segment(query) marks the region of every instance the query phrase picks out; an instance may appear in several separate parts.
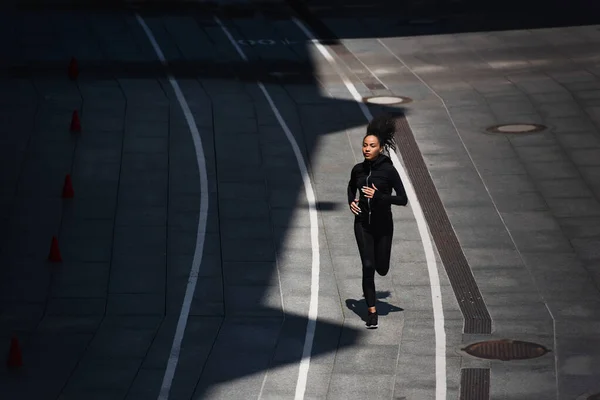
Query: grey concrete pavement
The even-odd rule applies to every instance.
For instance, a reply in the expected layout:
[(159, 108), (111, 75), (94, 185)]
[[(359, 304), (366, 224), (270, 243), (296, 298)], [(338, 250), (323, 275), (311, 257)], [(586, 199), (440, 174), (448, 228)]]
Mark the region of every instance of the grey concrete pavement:
[[(39, 13), (6, 14), (0, 24), (4, 38), (17, 34), (20, 44), (8, 46), (6, 64), (56, 64), (24, 78), (2, 77), (0, 101), (3, 107), (0, 215), (2, 271), (0, 338), (7, 345), (13, 332), (21, 339), (25, 366), (18, 372), (0, 371), (0, 391), (21, 399), (156, 399), (167, 363), (195, 249), (201, 195), (208, 195), (209, 213), (202, 262), (170, 399), (294, 398), (309, 308), (312, 251), (307, 201), (293, 151), (264, 96), (254, 80), (177, 77), (202, 137), (209, 191), (201, 193), (196, 150), (176, 97), (164, 74), (103, 77), (85, 74), (86, 64), (156, 65), (156, 55), (143, 31), (131, 15), (54, 12), (40, 17)], [(550, 30), (469, 34), (414, 38), (383, 37), (391, 52), (374, 39), (347, 40), (345, 45), (376, 75), (390, 93), (412, 97), (406, 116), (493, 320), (493, 335), (464, 335), (462, 314), (438, 256), (445, 319), (447, 399), (458, 399), (461, 367), (491, 367), (492, 399), (573, 399), (586, 392), (599, 392), (597, 339), (599, 288), (598, 249), (600, 139), (597, 95), (600, 79), (593, 49), (600, 36), (595, 26)], [(319, 313), (305, 399), (404, 398), (435, 399), (435, 336), (430, 285), (424, 252), (411, 206), (393, 209), (396, 228), (390, 275), (377, 279), (381, 328), (364, 331), (359, 258), (344, 197), (351, 166), (360, 159), (360, 144), (366, 123), (341, 80), (290, 20), (223, 20), (236, 40), (276, 39), (273, 45), (242, 46), (252, 65), (281, 59), (314, 64), (314, 79), (308, 84), (269, 83), (265, 86), (302, 150), (318, 200), (320, 268)], [(220, 29), (208, 17), (151, 15), (145, 18), (167, 59), (185, 63), (202, 60), (224, 65), (240, 58)], [(539, 359), (516, 362), (482, 361), (467, 356), (459, 350), (472, 341), (506, 337), (535, 341), (553, 350)], [(543, 123), (550, 128), (542, 133), (509, 136), (484, 132), (487, 126), (508, 122)], [(385, 30), (387, 20), (369, 27), (355, 22), (325, 21), (336, 33)], [(64, 262), (57, 265), (45, 262), (52, 235), (58, 235)], [(77, 57), (83, 70), (77, 82), (68, 81), (65, 69), (71, 56)], [(66, 173), (72, 175), (76, 198), (64, 201), (59, 196)], [(80, 111), (84, 132), (72, 135), (67, 128), (74, 108)], [(362, 96), (374, 94), (364, 85), (357, 85)]]
[[(347, 40), (346, 44), (368, 68), (375, 72), (382, 61), (395, 57), (398, 64), (377, 76), (394, 94), (412, 97), (415, 101), (408, 105), (408, 119), (484, 298), (494, 322), (493, 338), (519, 338), (543, 344), (555, 349), (554, 357), (522, 362), (520, 366), (492, 362), (492, 398), (549, 398), (572, 399), (599, 391), (600, 378), (592, 365), (598, 364), (595, 340), (586, 333), (597, 324), (600, 283), (597, 279), (597, 250), (599, 242), (594, 230), (600, 206), (597, 180), (593, 175), (600, 158), (599, 121), (593, 111), (597, 101), (593, 100), (600, 78), (593, 49), (600, 40), (600, 34), (596, 26), (403, 38), (391, 38), (384, 20), (370, 26), (371, 30), (389, 36), (380, 43), (371, 39)], [(500, 123), (541, 123), (549, 128), (541, 133), (504, 135), (487, 133), (484, 129)], [(570, 326), (581, 335), (577, 353), (570, 351), (575, 336), (564, 334), (561, 326)], [(343, 29), (358, 30), (358, 24), (349, 24)], [(484, 337), (464, 337), (465, 343)], [(343, 38), (345, 32), (339, 27), (335, 33)]]
[[(26, 224), (26, 233), (34, 232), (40, 243), (26, 243), (27, 237), (16, 237), (10, 224), (2, 250), (4, 259), (28, 263), (27, 275), (14, 262), (3, 273), (3, 292), (3, 339), (14, 333), (21, 339), (29, 381), (47, 381), (43, 369), (51, 362), (59, 363), (61, 374), (50, 388), (43, 384), (25, 387), (11, 375), (2, 375), (5, 392), (18, 396), (60, 398), (145, 398), (157, 395), (167, 362), (195, 248), (200, 196), (197, 154), (174, 93), (161, 72), (150, 78), (119, 77), (100, 80), (84, 73), (94, 63), (132, 62), (157, 64), (148, 41), (132, 16), (77, 14), (82, 18), (68, 33), (86, 53), (73, 52), (83, 71), (77, 83), (69, 82), (65, 76), (31, 77), (32, 82), (49, 82), (29, 101), (41, 108), (53, 104), (28, 133), (27, 175), (8, 175), (19, 188), (27, 184), (27, 192), (7, 188), (7, 204), (20, 203), (5, 214), (10, 223)], [(290, 148), (267, 103), (254, 83), (182, 79), (178, 80), (201, 133), (209, 180), (209, 214), (202, 266), (170, 398), (229, 398), (261, 391), (266, 396), (294, 392), (306, 324), (310, 276), (311, 246), (306, 240), (308, 211), (298, 206), (302, 183)], [(237, 54), (220, 30), (203, 26), (193, 19), (147, 18), (149, 24), (169, 59), (196, 60), (199, 54), (216, 62), (226, 62)], [(320, 355), (333, 355), (341, 333), (351, 345), (356, 335), (355, 328), (341, 326), (341, 303), (336, 300), (332, 263), (325, 258), (321, 261), (321, 314), (313, 351), (316, 366)], [(288, 93), (271, 89), (283, 113), (289, 126), (298, 134), (300, 124)], [(60, 317), (53, 333), (65, 335), (52, 354), (38, 354), (36, 340), (51, 341), (42, 329)], [(64, 263), (51, 267), (44, 262), (51, 235), (58, 235)], [(59, 199), (60, 190), (66, 173), (72, 174), (76, 197), (71, 200)], [(73, 108), (81, 113), (83, 133), (72, 136), (67, 129)], [(50, 128), (56, 145), (31, 151)], [(48, 31), (62, 28), (65, 16), (59, 13), (49, 17)], [(320, 95), (299, 87), (294, 99), (309, 102)], [(327, 375), (313, 369), (309, 379), (321, 382), (320, 393), (327, 390)], [(38, 34), (26, 23), (20, 33), (35, 43)], [(190, 46), (187, 40), (200, 34), (206, 40)], [(291, 364), (296, 375), (273, 370)], [(54, 106), (67, 88), (72, 94)], [(81, 346), (68, 340), (77, 333)], [(84, 323), (85, 337), (76, 329)], [(47, 231), (39, 229), (46, 219)], [(99, 52), (90, 57), (89, 48)], [(271, 364), (272, 374), (265, 378)]]

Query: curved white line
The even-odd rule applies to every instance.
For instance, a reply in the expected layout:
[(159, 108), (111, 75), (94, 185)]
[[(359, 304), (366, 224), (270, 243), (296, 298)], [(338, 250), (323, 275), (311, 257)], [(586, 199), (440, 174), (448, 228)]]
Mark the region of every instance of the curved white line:
[[(418, 201), (414, 187), (395, 152), (391, 152), (391, 158), (403, 181), (417, 224), (419, 233), (423, 244), (429, 275), (434, 317), (436, 376), (436, 400), (445, 400), (447, 395), (446, 360), (446, 337), (444, 325), (444, 317), (441, 292), (441, 288), (435, 255), (428, 228), (421, 206)], [(373, 117), (365, 103), (362, 102), (362, 98), (354, 86), (329, 52), (303, 23), (296, 18), (292, 18), (296, 24), (312, 42), (323, 56), (337, 72), (361, 109), (366, 119), (370, 121)]]
[[(206, 233), (209, 202), (208, 187), (208, 181), (205, 157), (201, 139), (195, 120), (187, 102), (176, 80), (171, 74), (167, 74), (168, 79), (174, 91), (182, 110), (191, 133), (195, 149), (200, 178), (200, 209), (194, 257), (190, 271), (184, 298), (172, 344), (171, 350), (161, 387), (158, 400), (164, 400), (168, 399), (179, 357), (181, 347), (198, 278), (198, 274), (202, 258)], [(164, 66), (168, 64), (161, 49), (143, 18), (136, 13), (136, 18), (146, 34), (159, 59)]]
[[(309, 175), (307, 166), (300, 149), (293, 135), (267, 90), (261, 82), (256, 82), (263, 93), (292, 147), (299, 167), (302, 175), (306, 196), (309, 206), (309, 211), (312, 252), (311, 291), (307, 325), (303, 351), (295, 393), (295, 400), (300, 400), (304, 398), (305, 391), (307, 383), (307, 378), (315, 332), (318, 313), (318, 303), (320, 262), (318, 228), (318, 219), (316, 203), (316, 198)], [(218, 17), (213, 17), (237, 51), (247, 63), (248, 59), (228, 30)]]

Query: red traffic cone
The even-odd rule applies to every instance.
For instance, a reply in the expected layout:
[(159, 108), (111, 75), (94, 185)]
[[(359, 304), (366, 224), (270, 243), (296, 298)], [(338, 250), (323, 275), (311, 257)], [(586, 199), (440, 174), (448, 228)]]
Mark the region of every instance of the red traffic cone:
[(69, 64), (68, 71), (68, 75), (71, 80), (76, 80), (77, 78), (79, 73), (77, 60), (73, 57), (72, 57)]
[(17, 368), (23, 365), (22, 356), (18, 339), (14, 336), (11, 340), (11, 343), (7, 360), (7, 366), (10, 368)]
[(58, 243), (56, 236), (53, 236), (52, 239), (51, 246), (49, 254), (48, 259), (51, 262), (60, 262), (63, 260), (62, 259)]
[(63, 198), (73, 198), (74, 196), (74, 191), (71, 177), (68, 173), (65, 178), (62, 195)]
[(72, 116), (70, 127), (71, 132), (81, 132), (81, 123), (78, 112), (77, 110), (74, 110)]

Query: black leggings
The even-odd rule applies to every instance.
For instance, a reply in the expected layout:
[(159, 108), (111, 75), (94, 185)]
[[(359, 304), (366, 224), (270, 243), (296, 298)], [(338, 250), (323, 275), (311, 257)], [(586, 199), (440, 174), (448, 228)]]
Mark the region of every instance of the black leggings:
[(391, 218), (376, 224), (364, 225), (360, 221), (356, 220), (354, 224), (355, 235), (362, 263), (362, 284), (364, 296), (368, 307), (374, 307), (376, 303), (375, 276), (375, 270), (380, 276), (384, 276), (389, 272), (392, 240), (393, 236), (393, 224)]

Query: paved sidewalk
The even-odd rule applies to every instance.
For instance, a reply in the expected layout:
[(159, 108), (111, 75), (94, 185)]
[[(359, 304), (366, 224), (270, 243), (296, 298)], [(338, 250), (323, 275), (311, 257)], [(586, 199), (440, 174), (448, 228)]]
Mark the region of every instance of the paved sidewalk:
[[(195, 251), (201, 198), (208, 197), (209, 209), (202, 263), (169, 399), (293, 398), (296, 390), (311, 291), (312, 253), (309, 212), (302, 179), (292, 148), (270, 106), (254, 81), (261, 79), (308, 161), (318, 204), (319, 311), (305, 399), (434, 399), (436, 386), (434, 317), (427, 264), (412, 205), (394, 208), (395, 238), (390, 276), (377, 279), (381, 328), (365, 331), (359, 260), (344, 195), (351, 166), (360, 159), (360, 143), (367, 122), (336, 72), (289, 19), (222, 19), (249, 59), (248, 68), (210, 15), (143, 15), (166, 58), (179, 64), (172, 69), (197, 123), (206, 161), (208, 194), (201, 191), (197, 151), (178, 101), (143, 30), (131, 13), (49, 12), (5, 13), (0, 20), (6, 55), (1, 64), (0, 188), (0, 342), (7, 348), (14, 333), (20, 340), (24, 364), (18, 372), (0, 368), (0, 392), (17, 399), (156, 399), (165, 371)], [(598, 367), (600, 208), (600, 73), (596, 48), (600, 39), (597, 26), (395, 38), (393, 21), (381, 18), (376, 21), (324, 20), (339, 37), (364, 32), (363, 38), (343, 41), (384, 87), (370, 90), (359, 70), (350, 75), (361, 95), (397, 94), (414, 100), (402, 107), (493, 322), (491, 335), (464, 334), (463, 314), (438, 253), (437, 257), (445, 319), (447, 399), (459, 399), (461, 368), (491, 368), (491, 399), (574, 399), (600, 391)], [(532, 360), (503, 362), (478, 360), (460, 351), (469, 343), (496, 338), (527, 340), (547, 346), (552, 352)], [(506, 135), (484, 131), (493, 124), (542, 123), (549, 128), (539, 133)], [(52, 236), (58, 236), (63, 263), (51, 264), (46, 261)], [(76, 56), (82, 73), (76, 82), (66, 76), (69, 58)], [(60, 198), (66, 173), (73, 177), (74, 199)], [(81, 115), (82, 133), (68, 132), (73, 110)], [(19, 65), (33, 67), (15, 76)]]
[[(373, 39), (346, 40), (345, 44), (373, 72), (385, 65), (386, 72), (376, 74), (393, 94), (411, 97), (407, 117), (493, 320), (492, 338), (508, 338), (532, 341), (553, 348), (553, 356), (518, 362), (492, 362), (491, 398), (556, 398), (577, 400), (600, 390), (598, 339), (596, 334), (600, 321), (599, 265), (600, 231), (600, 70), (595, 49), (600, 41), (600, 31), (597, 26), (401, 38), (393, 38), (392, 21), (378, 20), (367, 28), (358, 24), (329, 24), (341, 38), (358, 29), (369, 29), (369, 36), (388, 36), (379, 42)], [(511, 124), (542, 124), (549, 128), (540, 133), (522, 134), (486, 133), (488, 126)], [(491, 337), (464, 335), (464, 344)]]

